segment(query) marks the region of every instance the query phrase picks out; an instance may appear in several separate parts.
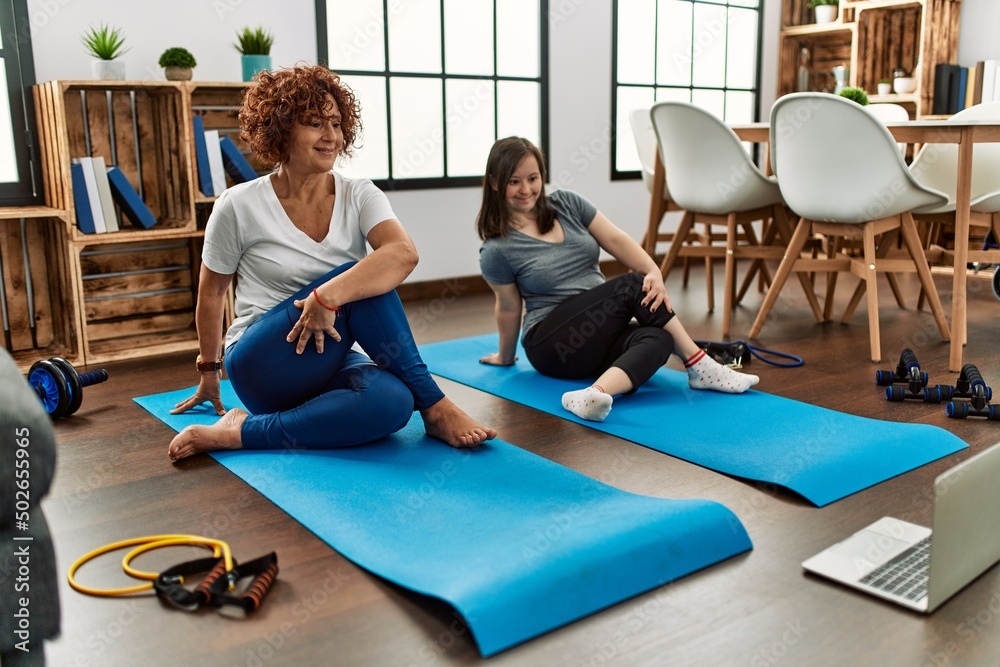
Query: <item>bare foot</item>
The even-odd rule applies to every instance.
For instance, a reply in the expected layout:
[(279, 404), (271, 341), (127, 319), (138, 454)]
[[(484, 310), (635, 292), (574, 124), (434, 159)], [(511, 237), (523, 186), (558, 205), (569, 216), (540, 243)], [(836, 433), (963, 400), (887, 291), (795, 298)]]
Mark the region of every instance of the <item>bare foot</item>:
[(426, 433), (432, 437), (439, 439), (451, 446), (461, 448), (476, 447), (485, 441), (496, 437), (497, 433), (494, 429), (481, 426), (449, 399), (445, 397), (431, 407), (421, 411), (421, 415), (424, 421)]
[(209, 426), (199, 425), (188, 426), (175, 436), (168, 447), (168, 457), (174, 461), (199, 453), (223, 449), (233, 450), (242, 448), (241, 433), (241, 426), (249, 414), (238, 408), (232, 408), (220, 419), (214, 424)]

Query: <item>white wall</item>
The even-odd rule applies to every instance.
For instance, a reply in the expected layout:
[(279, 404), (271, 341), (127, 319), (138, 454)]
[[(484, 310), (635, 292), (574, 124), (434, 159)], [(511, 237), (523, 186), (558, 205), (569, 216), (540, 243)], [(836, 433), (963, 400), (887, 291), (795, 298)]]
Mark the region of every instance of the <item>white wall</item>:
[[(316, 60), (314, 0), (175, 0), (156, 4), (123, 0), (28, 0), (37, 80), (90, 78), (89, 60), (78, 38), (88, 25), (104, 22), (122, 27), (131, 49), (124, 57), (131, 79), (160, 80), (163, 73), (156, 64), (160, 53), (169, 46), (184, 46), (193, 52), (199, 63), (194, 76), (203, 81), (239, 81), (241, 61), (231, 44), (239, 27), (262, 24), (272, 29), (276, 39), (271, 53), (275, 67)], [(640, 181), (610, 181), (611, 0), (550, 0), (550, 174), (554, 182), (580, 191), (637, 240), (644, 234), (649, 196)], [(416, 281), (478, 274), (478, 243), (473, 224), (479, 201), (478, 187), (427, 191), (392, 192), (388, 195), (396, 212), (416, 242), (422, 261), (409, 280)], [(964, 64), (1000, 55), (1000, 44), (992, 38), (1000, 25), (1000, 3), (983, 0), (966, 0), (962, 4), (962, 41), (959, 58)], [(763, 0), (762, 119), (775, 97), (780, 0)]]

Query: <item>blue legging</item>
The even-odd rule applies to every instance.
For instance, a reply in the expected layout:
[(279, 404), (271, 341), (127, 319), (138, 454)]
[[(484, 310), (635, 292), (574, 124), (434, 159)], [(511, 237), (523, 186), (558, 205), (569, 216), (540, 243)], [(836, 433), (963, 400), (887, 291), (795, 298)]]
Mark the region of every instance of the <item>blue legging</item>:
[[(292, 302), (307, 297), (311, 290), (354, 265), (353, 261), (334, 270), (299, 291), (254, 321), (226, 351), (226, 370), (236, 393), (251, 414), (244, 422), (241, 430), (244, 449), (290, 448), (336, 448), (369, 442), (398, 431), (407, 423), (414, 409), (426, 409), (444, 397), (419, 355), (400, 301), (395, 291), (342, 305), (335, 326), (342, 339), (338, 342), (327, 335), (323, 354), (317, 353), (312, 339), (301, 355), (295, 353), (296, 342), (286, 343), (286, 337), (302, 313)], [(350, 349), (356, 340), (372, 359)]]

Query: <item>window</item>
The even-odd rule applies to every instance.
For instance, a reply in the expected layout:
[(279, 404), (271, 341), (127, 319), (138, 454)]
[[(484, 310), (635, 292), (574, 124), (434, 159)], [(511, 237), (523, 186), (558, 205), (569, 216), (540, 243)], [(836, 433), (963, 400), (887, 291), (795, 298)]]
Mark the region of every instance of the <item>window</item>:
[(627, 116), (633, 109), (652, 106), (657, 101), (681, 101), (693, 103), (714, 113), (729, 123), (753, 122), (759, 117), (760, 39), (762, 15), (759, 0), (615, 0), (613, 34), (612, 116), (615, 121), (612, 179), (638, 178), (640, 166)]
[(354, 157), (342, 165), (344, 174), (370, 178), (385, 189), (479, 185), (490, 147), (498, 137), (522, 135), (547, 150), (547, 0), (317, 0), (319, 60), (341, 75), (361, 101), (364, 131)]
[(31, 87), (34, 83), (34, 74), (30, 30), (25, 0), (0, 0), (0, 89), (6, 92), (0, 104), (0, 206), (10, 206), (40, 204), (42, 199), (42, 187), (38, 162), (33, 161), (35, 126)]

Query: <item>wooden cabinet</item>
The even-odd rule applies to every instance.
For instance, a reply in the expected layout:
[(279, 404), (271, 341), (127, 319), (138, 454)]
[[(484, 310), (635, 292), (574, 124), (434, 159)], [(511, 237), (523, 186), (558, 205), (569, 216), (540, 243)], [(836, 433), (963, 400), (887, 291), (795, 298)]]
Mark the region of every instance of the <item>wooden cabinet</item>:
[[(837, 21), (826, 24), (816, 24), (807, 0), (783, 0), (782, 25), (780, 37), (778, 96), (798, 90), (800, 55), (803, 49), (809, 50), (810, 90), (832, 90), (834, 85), (833, 68), (842, 65), (849, 68), (849, 85), (861, 87), (869, 93), (871, 103), (892, 102), (905, 106), (913, 117), (924, 117), (932, 112), (935, 64), (956, 61), (961, 0), (840, 0)], [(917, 75), (917, 90), (911, 94), (876, 95), (878, 81), (891, 77), (898, 66)]]
[[(90, 364), (198, 348), (194, 312), (204, 226), (215, 197), (205, 197), (197, 188), (191, 117), (202, 113), (205, 126), (238, 139), (238, 113), (244, 83), (164, 82), (52, 81), (34, 86), (46, 207), (0, 209), (0, 256), (3, 271), (4, 345), (24, 369), (40, 358), (62, 355), (76, 364)], [(117, 164), (155, 216), (158, 223), (149, 230), (131, 226), (123, 216), (120, 231), (85, 235), (77, 227), (70, 172), (72, 158), (101, 155), (109, 166)]]

